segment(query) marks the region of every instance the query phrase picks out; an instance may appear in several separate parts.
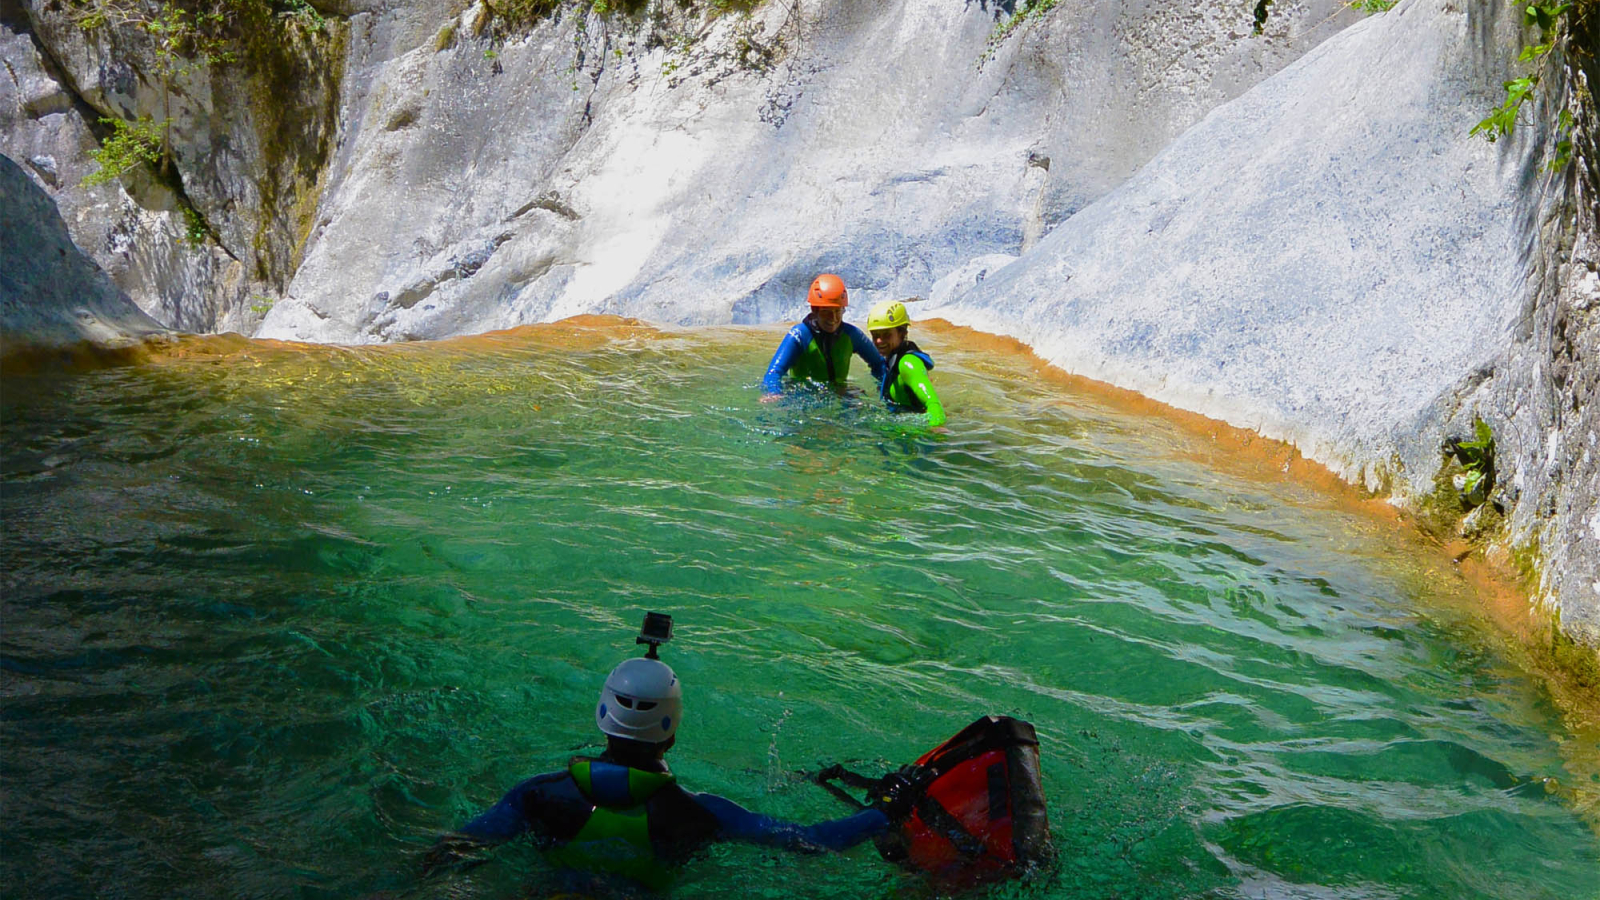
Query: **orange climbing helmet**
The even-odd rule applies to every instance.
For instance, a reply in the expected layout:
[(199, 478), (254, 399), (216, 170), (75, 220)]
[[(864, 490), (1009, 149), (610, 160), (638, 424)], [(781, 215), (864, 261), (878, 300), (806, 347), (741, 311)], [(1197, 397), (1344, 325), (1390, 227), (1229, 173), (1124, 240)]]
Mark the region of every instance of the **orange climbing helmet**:
[(844, 282), (839, 276), (832, 274), (821, 274), (813, 282), (809, 290), (808, 302), (810, 306), (845, 309), (848, 305), (848, 295)]

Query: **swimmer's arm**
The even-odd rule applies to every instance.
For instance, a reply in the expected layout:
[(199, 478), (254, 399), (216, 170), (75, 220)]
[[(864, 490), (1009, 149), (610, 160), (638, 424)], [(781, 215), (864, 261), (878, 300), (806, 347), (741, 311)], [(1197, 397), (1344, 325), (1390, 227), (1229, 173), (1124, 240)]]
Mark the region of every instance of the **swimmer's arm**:
[(494, 806), (477, 816), (455, 831), (440, 837), (424, 856), (423, 871), (425, 875), (441, 868), (480, 861), (474, 857), (481, 851), (513, 839), (527, 832), (531, 826), (525, 812), (528, 802), (537, 802), (537, 795), (547, 783), (563, 778), (563, 773), (552, 773), (527, 779), (513, 787)]
[(846, 329), (852, 342), (854, 352), (867, 362), (876, 382), (881, 384), (886, 374), (886, 365), (885, 361), (870, 338), (861, 329), (846, 325)]
[(692, 794), (693, 798), (705, 809), (715, 816), (720, 826), (719, 838), (805, 852), (838, 851), (846, 849), (887, 830), (889, 822), (884, 813), (875, 809), (868, 809), (845, 818), (804, 826), (755, 813), (725, 798), (711, 794)]
[(902, 378), (925, 406), (929, 426), (935, 428), (942, 426), (947, 421), (943, 408), (928, 376), (927, 370), (921, 360), (911, 354), (906, 354), (902, 359), (900, 365)]
[(763, 392), (769, 394), (781, 393), (782, 388), (782, 379), (805, 348), (805, 344), (796, 333), (797, 327), (786, 334), (770, 362), (762, 383)]

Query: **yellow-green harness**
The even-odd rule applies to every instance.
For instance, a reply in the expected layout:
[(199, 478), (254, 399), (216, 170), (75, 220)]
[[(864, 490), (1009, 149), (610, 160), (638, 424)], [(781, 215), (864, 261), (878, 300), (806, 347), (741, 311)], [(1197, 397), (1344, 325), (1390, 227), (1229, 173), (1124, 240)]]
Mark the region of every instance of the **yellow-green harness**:
[(627, 806), (603, 805), (596, 799), (591, 770), (591, 760), (575, 759), (569, 765), (568, 772), (582, 795), (595, 805), (591, 815), (569, 843), (548, 851), (547, 857), (556, 864), (589, 871), (611, 873), (631, 878), (657, 890), (669, 887), (675, 874), (658, 859), (650, 840), (647, 803), (655, 793), (675, 783), (674, 775), (627, 768)]

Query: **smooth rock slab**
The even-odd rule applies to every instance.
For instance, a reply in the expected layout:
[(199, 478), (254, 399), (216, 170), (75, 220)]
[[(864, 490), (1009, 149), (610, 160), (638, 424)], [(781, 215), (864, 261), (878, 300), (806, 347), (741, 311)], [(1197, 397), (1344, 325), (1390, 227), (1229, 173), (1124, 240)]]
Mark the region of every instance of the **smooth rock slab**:
[(0, 244), (0, 352), (11, 353), (29, 346), (62, 346), (88, 341), (104, 345), (115, 345), (166, 333), (165, 328), (134, 305), (96, 264), (72, 243), (54, 203), (10, 157), (0, 156), (0, 222), (4, 222), (5, 238)]
[(1528, 130), (1495, 146), (1466, 132), (1503, 94), (1499, 86), (1520, 36), (1505, 3), (1413, 0), (1347, 29), (1238, 99), (1213, 111), (1124, 184), (1063, 223), (1023, 257), (931, 311), (956, 322), (1019, 338), (1055, 365), (1294, 443), (1309, 455), (1374, 488), (1397, 474), (1423, 485), (1437, 467), (1436, 442), (1411, 440), (1418, 418), (1442, 394), (1509, 344), (1509, 325), (1529, 294), (1530, 242), (1540, 171)]

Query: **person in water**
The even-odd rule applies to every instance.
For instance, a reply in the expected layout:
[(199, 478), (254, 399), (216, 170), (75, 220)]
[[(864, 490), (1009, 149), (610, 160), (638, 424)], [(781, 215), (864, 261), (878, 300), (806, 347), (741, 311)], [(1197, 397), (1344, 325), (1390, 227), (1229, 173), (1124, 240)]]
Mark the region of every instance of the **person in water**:
[(886, 361), (884, 375), (880, 380), (880, 396), (897, 412), (926, 413), (929, 427), (942, 427), (947, 418), (927, 373), (935, 366), (930, 356), (908, 338), (910, 320), (905, 304), (900, 301), (884, 301), (875, 305), (870, 312), (867, 324), (874, 344)]
[(424, 859), (424, 873), (470, 859), (476, 850), (529, 834), (551, 861), (566, 868), (601, 875), (621, 876), (657, 890), (669, 886), (679, 865), (712, 841), (743, 841), (797, 851), (840, 851), (884, 832), (909, 815), (920, 787), (910, 777), (888, 778), (872, 806), (845, 818), (804, 826), (757, 814), (721, 796), (686, 791), (669, 771), (663, 756), (674, 744), (682, 713), (681, 687), (671, 668), (654, 658), (635, 658), (618, 665), (606, 680), (594, 715), (600, 731), (608, 737), (606, 751), (597, 758), (573, 758), (566, 770), (534, 776), (516, 785), (496, 804), (435, 844)]
[(811, 313), (788, 331), (770, 362), (762, 383), (764, 393), (770, 397), (782, 391), (784, 374), (792, 374), (795, 378), (821, 382), (841, 389), (846, 384), (852, 356), (859, 356), (868, 364), (875, 379), (882, 381), (885, 363), (873, 344), (860, 329), (843, 321), (843, 314), (848, 305), (848, 295), (844, 282), (835, 274), (821, 274), (813, 281), (808, 296)]

